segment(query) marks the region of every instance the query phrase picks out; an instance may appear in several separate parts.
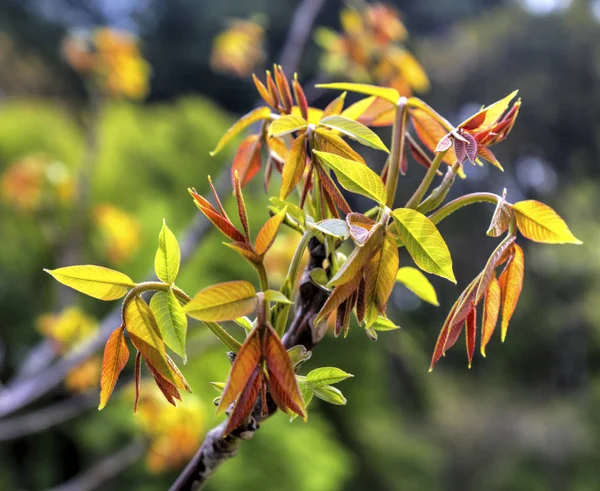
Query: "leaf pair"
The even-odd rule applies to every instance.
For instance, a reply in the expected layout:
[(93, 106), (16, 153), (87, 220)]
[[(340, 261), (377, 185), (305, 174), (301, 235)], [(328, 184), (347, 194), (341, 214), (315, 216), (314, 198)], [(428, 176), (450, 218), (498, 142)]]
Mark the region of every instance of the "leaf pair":
[[(307, 407), (315, 396), (325, 402), (336, 405), (345, 405), (347, 401), (340, 390), (332, 386), (354, 376), (338, 368), (332, 367), (322, 367), (313, 370), (305, 376), (296, 376), (301, 393), (306, 407)], [(296, 415), (292, 415), (292, 420), (295, 419)]]
[[(235, 358), (230, 374), (219, 403), (218, 412), (225, 411), (235, 400), (235, 403), (224, 432), (225, 437), (249, 418), (255, 406), (260, 391), (265, 403), (267, 392), (279, 408), (286, 413), (294, 413), (306, 419), (305, 405), (297, 383), (292, 363), (287, 352), (273, 328), (268, 323), (258, 326), (251, 331)], [(262, 407), (262, 411), (267, 411), (267, 407)]]

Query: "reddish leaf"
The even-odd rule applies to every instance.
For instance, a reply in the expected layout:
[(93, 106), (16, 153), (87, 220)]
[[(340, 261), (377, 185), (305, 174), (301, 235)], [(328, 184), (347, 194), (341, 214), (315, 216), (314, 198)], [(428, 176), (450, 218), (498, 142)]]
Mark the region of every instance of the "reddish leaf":
[(292, 94), (287, 80), (281, 66), (279, 65), (274, 66), (275, 78), (276, 85), (280, 96), (281, 101), (286, 112), (290, 112), (292, 108), (293, 104)]
[(231, 404), (247, 385), (261, 358), (261, 344), (257, 329), (254, 329), (248, 336), (237, 354), (231, 369), (228, 380), (222, 395), (217, 411), (219, 413), (225, 410)]
[(261, 145), (259, 135), (250, 135), (243, 140), (234, 157), (232, 165), (232, 183), (236, 172), (238, 173), (241, 183), (242, 188), (259, 172), (261, 165)]
[(99, 410), (103, 409), (108, 401), (113, 391), (114, 387), (121, 372), (125, 366), (129, 358), (129, 352), (124, 335), (125, 327), (122, 326), (112, 332), (106, 343), (102, 365), (100, 383), (100, 399)]
[(501, 330), (502, 342), (504, 342), (510, 320), (514, 312), (522, 290), (524, 275), (524, 256), (522, 248), (515, 243), (513, 246), (513, 254), (499, 278), (499, 283), (501, 292), (502, 304), (502, 315)]
[(236, 251), (246, 259), (253, 264), (259, 264), (262, 262), (261, 258), (254, 250), (252, 246), (244, 242), (236, 242), (230, 243), (224, 242), (223, 244), (228, 247)]
[(293, 85), (293, 89), (296, 101), (301, 113), (302, 117), (306, 120), (308, 120), (308, 103), (304, 92), (302, 88), (297, 79), (297, 74), (294, 74), (294, 79), (292, 83)]
[(271, 97), (275, 102), (275, 108), (280, 109), (282, 106), (279, 97), (278, 91), (270, 71), (268, 69), (266, 72), (266, 83), (269, 93)]
[(505, 254), (516, 240), (516, 236), (510, 236), (505, 239), (499, 244), (490, 257), (484, 269), (481, 274), (481, 280), (478, 285), (475, 300), (476, 305), (486, 293), (490, 282), (494, 274), (495, 269), (502, 264), (501, 260), (507, 257)]
[(365, 290), (366, 286), (364, 278), (360, 275), (361, 276), (359, 286), (357, 291), (356, 310), (357, 318), (359, 323), (363, 322), (366, 313), (365, 298)]
[(236, 198), (238, 210), (238, 214), (243, 227), (246, 239), (249, 244), (251, 241), (250, 236), (248, 219), (246, 207), (241, 187), (239, 176), (236, 172), (234, 175), (234, 187)]
[(314, 321), (314, 325), (316, 326), (329, 317), (329, 315), (333, 312), (358, 289), (362, 276), (362, 272), (356, 275), (356, 276), (346, 283), (335, 287), (333, 291), (325, 303)]
[(245, 385), (242, 390), (230, 416), (226, 427), (222, 436), (226, 436), (243, 423), (252, 413), (261, 385), (261, 372), (259, 367), (255, 367), (251, 372)]
[(258, 92), (265, 102), (270, 106), (275, 109), (277, 105), (277, 101), (271, 94), (267, 88), (258, 78), (255, 74), (252, 74), (252, 77)]
[(220, 215), (214, 207), (206, 199), (201, 196), (194, 190), (189, 190), (189, 191), (193, 198), (196, 205), (209, 220), (225, 235), (235, 241), (245, 242), (245, 238), (233, 225), (229, 220)]
[(471, 368), (472, 361), (475, 348), (476, 330), (476, 307), (474, 306), (467, 316), (465, 327), (466, 331), (466, 340), (469, 368)]
[(182, 401), (181, 396), (177, 387), (167, 380), (157, 371), (153, 365), (149, 363), (146, 358), (146, 364), (148, 368), (153, 376), (157, 386), (161, 391), (168, 402), (174, 406), (178, 406), (176, 400)]
[(498, 280), (494, 275), (491, 281), (485, 298), (482, 323), (481, 341), (480, 350), (481, 354), (485, 357), (485, 349), (495, 329), (499, 314), (501, 302), (501, 292)]
[(321, 165), (316, 165), (316, 169), (319, 176), (320, 182), (323, 188), (329, 197), (342, 212), (346, 214), (351, 213), (351, 209), (347, 202), (333, 180), (330, 177), (328, 172), (323, 169)]

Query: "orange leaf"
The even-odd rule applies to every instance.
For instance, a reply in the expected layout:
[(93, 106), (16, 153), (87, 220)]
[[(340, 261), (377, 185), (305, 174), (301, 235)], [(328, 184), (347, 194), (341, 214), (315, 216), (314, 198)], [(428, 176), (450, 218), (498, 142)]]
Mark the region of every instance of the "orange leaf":
[(468, 360), (470, 369), (475, 348), (476, 330), (476, 308), (474, 305), (467, 317), (465, 325), (466, 333), (466, 341)]
[(504, 342), (510, 320), (514, 312), (522, 290), (524, 275), (524, 256), (522, 248), (515, 243), (513, 246), (513, 254), (499, 278), (499, 282), (502, 300), (502, 311), (501, 334), (502, 342)]
[(153, 377), (155, 381), (157, 386), (160, 390), (168, 402), (174, 406), (177, 406), (176, 400), (182, 401), (181, 396), (176, 386), (164, 378), (156, 368), (152, 364), (145, 360), (147, 366)]
[(251, 414), (255, 405), (261, 385), (261, 372), (259, 367), (255, 367), (251, 372), (237, 400), (230, 416), (226, 427), (222, 436), (226, 436), (243, 423)]
[(261, 264), (261, 258), (254, 250), (251, 245), (244, 242), (236, 242), (230, 243), (224, 242), (223, 244), (228, 247), (234, 250), (247, 259), (250, 263), (255, 264)]
[(304, 418), (306, 418), (304, 404), (298, 385), (292, 363), (288, 353), (276, 333), (271, 326), (267, 325), (267, 330), (264, 351), (269, 377), (268, 381), (272, 392), (276, 394), (274, 400), (278, 399), (286, 405), (284, 406)]
[(481, 339), (480, 352), (485, 358), (485, 349), (495, 329), (499, 314), (501, 302), (501, 292), (498, 280), (494, 275), (491, 281), (485, 298), (483, 314)]
[(341, 285), (335, 287), (333, 291), (326, 301), (321, 310), (314, 321), (314, 325), (316, 326), (329, 317), (330, 314), (335, 310), (358, 289), (360, 283), (362, 278), (362, 271), (349, 281)]
[(505, 239), (499, 244), (490, 257), (484, 269), (481, 274), (481, 279), (478, 286), (475, 301), (476, 305), (485, 294), (488, 288), (489, 284), (493, 277), (495, 268), (501, 265), (501, 260), (506, 258), (505, 252), (514, 244), (516, 237), (514, 236), (510, 236)]
[(521, 233), (527, 238), (536, 242), (560, 244), (567, 243), (579, 244), (583, 243), (574, 236), (565, 222), (552, 208), (540, 202), (533, 200), (517, 202), (513, 207), (515, 213), (517, 225)]
[[(439, 142), (446, 136), (448, 132), (439, 122), (434, 119), (425, 111), (421, 109), (415, 108), (410, 111), (411, 118), (417, 135), (420, 140), (430, 152), (434, 152)], [(449, 165), (453, 165), (457, 159), (453, 148), (451, 146), (444, 157), (443, 161)]]
[(252, 77), (258, 92), (268, 105), (275, 109), (277, 105), (277, 102), (273, 96), (272, 96), (267, 88), (258, 78), (255, 74), (252, 74)]
[(277, 137), (273, 137), (267, 140), (267, 145), (268, 145), (271, 157), (275, 159), (280, 163), (284, 163), (287, 157), (289, 151), (286, 145), (282, 139)]
[(240, 178), (242, 188), (257, 174), (261, 166), (261, 155), (260, 151), (261, 147), (259, 135), (250, 135), (243, 140), (237, 151), (232, 164), (232, 179), (236, 172), (237, 172)]
[(287, 206), (274, 216), (273, 216), (266, 222), (257, 235), (256, 244), (256, 252), (262, 257), (271, 247), (276, 237), (281, 224), (285, 217), (287, 210)]
[(201, 196), (195, 191), (190, 189), (189, 192), (192, 196), (196, 205), (209, 220), (225, 235), (235, 241), (245, 242), (245, 238), (233, 225), (229, 220), (220, 215), (210, 202)]
[(261, 358), (261, 345), (258, 330), (254, 329), (248, 336), (237, 354), (233, 364), (216, 413), (224, 411), (246, 387), (254, 372)]
[(307, 153), (306, 144), (307, 135), (303, 133), (294, 140), (292, 144), (283, 167), (281, 188), (280, 195), (280, 199), (284, 200), (295, 188), (302, 178), (306, 164)]
[(112, 332), (105, 346), (104, 355), (102, 366), (100, 384), (100, 399), (99, 410), (103, 409), (108, 401), (112, 393), (117, 380), (121, 372), (125, 366), (129, 358), (129, 350), (127, 346), (124, 334), (125, 328), (122, 326)]
[(251, 242), (250, 236), (248, 219), (246, 207), (240, 184), (239, 176), (236, 171), (234, 174), (234, 187), (236, 198), (238, 210), (238, 214), (244, 230), (245, 235), (247, 242)]
[(344, 213), (351, 213), (351, 209), (343, 195), (335, 183), (331, 178), (328, 171), (324, 170), (321, 165), (316, 165), (316, 169), (319, 176), (321, 187), (327, 197)]

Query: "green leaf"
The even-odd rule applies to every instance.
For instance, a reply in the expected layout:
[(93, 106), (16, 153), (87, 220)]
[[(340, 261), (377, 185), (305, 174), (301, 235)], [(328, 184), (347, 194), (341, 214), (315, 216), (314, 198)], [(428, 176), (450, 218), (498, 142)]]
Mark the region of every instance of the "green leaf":
[(53, 270), (43, 270), (55, 278), (59, 282), (89, 296), (102, 300), (108, 301), (117, 299), (123, 297), (129, 290), (137, 285), (126, 275), (117, 271), (99, 266), (91, 265), (80, 265), (60, 268)]
[(371, 326), (370, 329), (377, 331), (388, 331), (400, 329), (400, 327), (387, 318), (380, 315)]
[(388, 149), (376, 133), (359, 122), (343, 117), (344, 116), (333, 115), (325, 118), (320, 121), (319, 125), (327, 127), (338, 131), (364, 145), (389, 153)]
[(398, 92), (395, 89), (382, 87), (366, 84), (352, 83), (330, 83), (326, 84), (317, 84), (316, 87), (318, 88), (335, 89), (349, 91), (357, 93), (366, 94), (366, 95), (380, 97), (394, 104), (396, 104), (400, 96)]
[(316, 387), (313, 386), (312, 389), (316, 397), (328, 403), (335, 405), (346, 405), (347, 401), (340, 390), (332, 386)]
[(322, 367), (313, 370), (306, 375), (306, 381), (312, 388), (321, 387), (337, 383), (352, 377), (354, 376), (338, 368), (332, 367)]
[(451, 255), (445, 241), (432, 221), (422, 214), (414, 210), (406, 208), (401, 208), (392, 212), (397, 231), (407, 250), (419, 268), (426, 272), (438, 275), (457, 283), (453, 272)]
[(269, 125), (268, 134), (269, 137), (278, 137), (292, 133), (296, 131), (307, 129), (306, 128), (308, 124), (306, 120), (299, 116), (288, 114), (279, 117)]
[(253, 323), (252, 322), (248, 317), (244, 316), (236, 318), (237, 319), (233, 319), (233, 320), (237, 325), (243, 328), (247, 331), (251, 331), (253, 327)]
[(265, 298), (269, 301), (278, 303), (289, 304), (293, 304), (293, 302), (288, 299), (284, 294), (279, 291), (273, 290), (267, 290), (264, 294)]
[(209, 382), (210, 384), (217, 392), (222, 393), (225, 387), (226, 383), (224, 382)]
[(326, 219), (316, 223), (309, 223), (309, 226), (316, 229), (323, 233), (343, 240), (347, 239), (350, 235), (350, 231), (346, 221), (338, 219)]
[(312, 152), (317, 155), (320, 161), (333, 170), (341, 185), (347, 190), (351, 192), (363, 195), (381, 204), (386, 203), (386, 191), (384, 183), (379, 176), (367, 166), (331, 153), (320, 152), (316, 150)]
[(216, 322), (230, 320), (249, 314), (253, 311), (256, 305), (256, 291), (251, 283), (244, 281), (232, 281), (210, 286), (201, 291), (184, 307), (184, 311), (192, 317), (207, 322), (212, 321)]
[(238, 134), (254, 123), (261, 120), (267, 119), (271, 116), (271, 111), (268, 107), (264, 106), (255, 109), (243, 116), (231, 126), (220, 140), (214, 150), (209, 154), (213, 156), (216, 154), (229, 142)]
[(399, 269), (396, 277), (396, 281), (401, 283), (418, 297), (422, 300), (436, 306), (440, 306), (435, 289), (426, 276), (419, 270), (408, 266)]
[(172, 285), (177, 277), (179, 271), (181, 254), (179, 246), (176, 237), (167, 226), (164, 219), (162, 228), (159, 234), (159, 246), (155, 256), (155, 271), (158, 278), (165, 283)]
[(301, 208), (296, 205), (282, 200), (276, 197), (271, 197), (270, 201), (274, 207), (271, 207), (273, 212), (276, 213), (286, 208), (286, 212), (290, 217), (301, 225), (305, 227), (306, 218), (306, 214)]
[(312, 352), (307, 350), (304, 346), (300, 345), (296, 345), (288, 350), (288, 354), (292, 363), (293, 367), (296, 368), (311, 358)]
[(185, 362), (186, 358), (185, 347), (186, 343), (187, 319), (181, 305), (171, 290), (167, 292), (158, 291), (152, 296), (149, 306), (155, 318), (160, 332), (166, 345), (182, 358)]
[[(307, 408), (309, 404), (312, 400), (314, 395), (313, 389), (306, 383), (306, 378), (300, 375), (296, 375), (297, 382), (300, 390), (300, 392), (304, 401), (304, 407)], [(290, 421), (293, 421), (298, 415), (294, 413), (290, 415)]]

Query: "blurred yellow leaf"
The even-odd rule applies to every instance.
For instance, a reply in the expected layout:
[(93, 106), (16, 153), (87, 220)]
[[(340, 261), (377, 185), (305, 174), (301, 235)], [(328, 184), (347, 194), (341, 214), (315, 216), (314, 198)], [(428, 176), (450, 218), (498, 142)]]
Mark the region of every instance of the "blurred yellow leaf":
[(227, 131), (219, 141), (214, 150), (209, 154), (213, 157), (216, 154), (237, 135), (255, 122), (270, 118), (271, 110), (265, 106), (254, 109), (236, 121)]
[(380, 97), (387, 100), (392, 103), (396, 104), (400, 96), (398, 92), (394, 89), (372, 85), (355, 83), (329, 83), (325, 84), (317, 84), (316, 87), (319, 88), (335, 89), (365, 94), (366, 95)]

